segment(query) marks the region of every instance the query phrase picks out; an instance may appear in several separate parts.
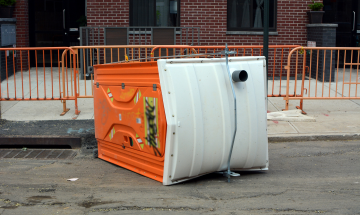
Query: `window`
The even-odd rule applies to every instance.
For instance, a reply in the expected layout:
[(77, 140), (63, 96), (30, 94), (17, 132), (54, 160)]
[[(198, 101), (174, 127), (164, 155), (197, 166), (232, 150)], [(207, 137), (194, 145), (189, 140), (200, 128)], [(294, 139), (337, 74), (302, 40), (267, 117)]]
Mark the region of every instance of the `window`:
[(180, 13), (179, 15), (180, 7), (180, 0), (130, 0), (130, 26), (179, 26), (180, 22), (179, 21)]
[[(227, 27), (228, 31), (263, 31), (264, 4), (264, 0), (227, 0)], [(269, 0), (269, 31), (276, 31), (276, 0)]]

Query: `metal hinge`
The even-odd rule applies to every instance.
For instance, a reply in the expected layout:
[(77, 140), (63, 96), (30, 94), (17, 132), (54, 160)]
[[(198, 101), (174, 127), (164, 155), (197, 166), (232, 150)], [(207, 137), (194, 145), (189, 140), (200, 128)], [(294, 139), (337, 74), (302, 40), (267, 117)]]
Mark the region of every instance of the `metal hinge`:
[(99, 82), (96, 83), (97, 88), (99, 88)]
[(156, 84), (153, 84), (153, 91), (157, 91), (157, 87)]
[(122, 85), (122, 89), (125, 89), (125, 83), (122, 83), (121, 87)]

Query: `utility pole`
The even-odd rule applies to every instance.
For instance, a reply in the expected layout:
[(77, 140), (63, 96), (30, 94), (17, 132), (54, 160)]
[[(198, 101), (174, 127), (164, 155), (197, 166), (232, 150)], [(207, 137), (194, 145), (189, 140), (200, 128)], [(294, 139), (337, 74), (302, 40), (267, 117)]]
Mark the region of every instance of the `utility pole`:
[(264, 24), (263, 41), (263, 53), (266, 58), (266, 89), (268, 90), (267, 84), (268, 82), (268, 55), (269, 37), (269, 0), (264, 0)]

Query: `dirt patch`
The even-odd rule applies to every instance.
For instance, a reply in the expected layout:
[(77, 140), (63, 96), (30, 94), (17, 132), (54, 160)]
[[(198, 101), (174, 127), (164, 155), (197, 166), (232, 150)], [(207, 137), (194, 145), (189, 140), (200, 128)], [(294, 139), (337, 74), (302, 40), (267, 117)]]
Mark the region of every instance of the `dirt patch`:
[(87, 208), (91, 208), (91, 207), (99, 205), (108, 204), (114, 203), (115, 202), (97, 201), (85, 201), (83, 202), (78, 204), (78, 206)]
[(2, 206), (1, 209), (15, 209), (19, 206)]
[(42, 202), (44, 200), (48, 199), (52, 199), (52, 197), (50, 196), (31, 196), (33, 197), (28, 197), (27, 199), (29, 203), (34, 204)]
[(67, 203), (61, 202), (56, 202), (47, 204), (48, 205), (57, 206), (55, 205), (59, 206), (62, 206), (66, 204)]
[(40, 194), (41, 193), (48, 192), (54, 192), (57, 190), (53, 188), (41, 188), (43, 189), (39, 189)]

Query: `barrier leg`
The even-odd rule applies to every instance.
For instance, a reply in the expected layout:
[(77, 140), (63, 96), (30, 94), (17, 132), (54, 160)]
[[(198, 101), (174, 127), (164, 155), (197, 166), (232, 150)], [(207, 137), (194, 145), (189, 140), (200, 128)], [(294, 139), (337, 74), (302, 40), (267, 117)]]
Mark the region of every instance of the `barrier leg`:
[[(79, 115), (81, 111), (78, 110), (78, 105), (77, 98), (75, 98), (74, 102), (75, 100), (75, 115)], [(75, 94), (76, 96), (76, 93)]]
[[(283, 111), (287, 111), (289, 108), (289, 87), (290, 71), (290, 67), (289, 62), (287, 66), (285, 66), (285, 68), (287, 71), (287, 78), (286, 93), (286, 97), (284, 97), (285, 103), (285, 109), (283, 109)], [(290, 61), (289, 59), (288, 62)]]
[(287, 111), (289, 108), (289, 101), (286, 97), (284, 98), (285, 102), (285, 109), (283, 109), (283, 111)]
[(63, 112), (59, 115), (62, 116), (64, 115), (71, 109), (67, 108), (66, 107), (66, 100), (64, 100), (60, 101), (63, 103)]
[(300, 105), (298, 106), (296, 106), (296, 108), (301, 110), (302, 112), (302, 114), (307, 114), (303, 109), (303, 99), (300, 99)]
[[(75, 54), (73, 54), (73, 60), (74, 66), (73, 64), (74, 76), (74, 92), (75, 100), (74, 98), (75, 106), (75, 115), (79, 115), (80, 113), (80, 111), (78, 109), (78, 103), (77, 99), (78, 93), (77, 84), (76, 80), (78, 71), (77, 72), (76, 65), (76, 61)], [(85, 83), (85, 95), (86, 93), (86, 81)], [(91, 48), (90, 50), (90, 56), (91, 54)], [(92, 59), (91, 61), (91, 66), (92, 64)], [(71, 50), (72, 52), (74, 51), (72, 50)], [(84, 79), (86, 79), (85, 77)]]
[[(302, 80), (301, 91), (301, 95), (299, 96), (304, 97), (304, 87), (305, 79), (306, 67), (307, 69), (306, 64), (306, 51), (304, 52), (303, 67)], [(302, 114), (308, 114), (304, 111), (303, 110), (303, 99), (300, 99), (300, 105), (298, 106), (296, 106), (296, 108), (301, 110), (302, 112)]]

